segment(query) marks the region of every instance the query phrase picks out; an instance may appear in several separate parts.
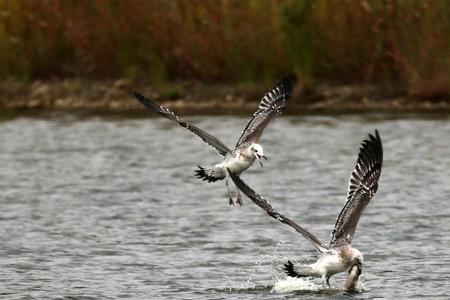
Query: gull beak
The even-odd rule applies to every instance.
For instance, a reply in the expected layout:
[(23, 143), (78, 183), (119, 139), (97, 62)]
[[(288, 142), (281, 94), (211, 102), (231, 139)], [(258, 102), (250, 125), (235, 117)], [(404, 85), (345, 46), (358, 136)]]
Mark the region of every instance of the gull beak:
[(357, 262), (350, 268), (348, 277), (347, 278), (345, 284), (345, 289), (349, 292), (354, 292), (355, 290), (356, 285), (360, 275), (361, 275), (362, 265), (360, 262)]
[(267, 161), (267, 160), (266, 156), (262, 155), (261, 156), (257, 154), (255, 155), (259, 162), (262, 168), (263, 168), (263, 164), (261, 160), (261, 158), (265, 158), (263, 159)]

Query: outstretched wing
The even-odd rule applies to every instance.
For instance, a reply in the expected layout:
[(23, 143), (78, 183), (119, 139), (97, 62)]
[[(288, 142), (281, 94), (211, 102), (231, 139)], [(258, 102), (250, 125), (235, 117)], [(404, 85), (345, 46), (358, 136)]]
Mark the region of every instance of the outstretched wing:
[(268, 215), (289, 226), (293, 228), (307, 239), (313, 243), (317, 250), (321, 252), (325, 252), (328, 248), (319, 241), (317, 237), (293, 221), (274, 210), (270, 203), (265, 199), (256, 193), (248, 186), (236, 175), (228, 170), (230, 176), (238, 188), (245, 194), (257, 205), (266, 211)]
[(146, 107), (164, 117), (170, 120), (174, 121), (180, 126), (185, 128), (202, 139), (205, 142), (214, 148), (218, 151), (220, 155), (224, 156), (232, 151), (218, 139), (205, 131), (187, 122), (183, 121), (177, 116), (173, 112), (166, 108), (161, 106), (154, 101), (145, 97), (139, 93), (135, 92), (134, 95), (137, 100)]
[(344, 207), (338, 217), (332, 235), (330, 245), (338, 245), (351, 243), (353, 237), (356, 229), (357, 224), (365, 208), (378, 189), (378, 182), (381, 172), (383, 160), (383, 149), (381, 139), (377, 130), (375, 130), (375, 135), (369, 134), (368, 139), (363, 140), (359, 153), (356, 166), (350, 177), (348, 190), (347, 201)]
[(287, 105), (287, 101), (291, 95), (293, 86), (292, 79), (286, 78), (278, 83), (268, 92), (263, 96), (258, 109), (247, 124), (242, 133), (235, 147), (247, 142), (255, 143), (259, 141), (263, 131), (273, 117), (281, 114), (281, 110)]

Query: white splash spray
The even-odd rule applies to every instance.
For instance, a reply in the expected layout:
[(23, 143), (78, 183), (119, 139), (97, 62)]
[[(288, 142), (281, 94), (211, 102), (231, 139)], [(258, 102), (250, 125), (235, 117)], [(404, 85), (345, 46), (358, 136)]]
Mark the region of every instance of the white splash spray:
[(310, 280), (303, 278), (299, 278), (287, 277), (287, 278), (280, 280), (278, 280), (275, 284), (272, 289), (272, 292), (281, 293), (289, 293), (297, 291), (312, 291), (316, 292), (322, 290), (324, 287), (315, 283), (311, 280)]

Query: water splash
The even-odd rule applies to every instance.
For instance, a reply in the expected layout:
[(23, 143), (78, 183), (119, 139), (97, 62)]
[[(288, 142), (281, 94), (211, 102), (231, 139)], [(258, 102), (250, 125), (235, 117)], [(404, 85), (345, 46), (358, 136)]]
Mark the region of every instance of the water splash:
[(271, 292), (282, 293), (288, 293), (300, 291), (316, 292), (320, 291), (324, 289), (324, 287), (315, 283), (311, 280), (303, 278), (298, 278), (288, 277), (277, 281), (273, 287)]
[[(322, 284), (321, 279), (313, 278), (299, 278), (287, 277), (284, 270), (284, 264), (289, 258), (282, 254), (285, 252), (290, 252), (290, 244), (285, 241), (281, 240), (272, 246), (274, 247), (270, 253), (263, 249), (258, 250), (255, 257), (248, 262), (255, 266), (260, 266), (269, 260), (271, 261), (271, 268), (272, 278), (275, 283), (273, 286), (269, 285), (257, 285), (254, 279), (256, 270), (254, 267), (248, 268), (243, 268), (238, 272), (246, 274), (246, 278), (241, 283), (238, 289), (229, 288), (230, 291), (248, 291), (246, 292), (253, 291), (264, 289), (270, 289), (271, 293), (300, 293), (327, 294), (346, 293), (344, 286), (328, 288)], [(355, 293), (361, 293), (369, 291), (365, 284), (366, 278), (362, 274), (357, 283)], [(301, 265), (309, 263), (307, 259), (305, 260), (296, 261), (293, 263)]]
[[(272, 251), (268, 252), (264, 249), (259, 249), (257, 253), (255, 258), (249, 261), (252, 265), (257, 266), (262, 266), (266, 261), (271, 261), (271, 266), (272, 278), (276, 281), (280, 279), (285, 277), (280, 267), (279, 268), (280, 261), (287, 261), (287, 257), (283, 256), (278, 253), (279, 248), (286, 245), (286, 241), (281, 240), (272, 246), (274, 247)], [(253, 277), (257, 271), (255, 268), (241, 268), (238, 273), (245, 273), (247, 278), (241, 282), (240, 287), (242, 289), (250, 289), (256, 285), (253, 281)]]
[[(314, 279), (308, 278), (301, 278), (285, 277), (287, 278), (277, 280), (273, 287), (271, 291), (273, 293), (293, 293), (295, 292), (316, 293), (333, 294), (341, 292), (345, 293), (347, 292), (344, 287), (333, 287), (329, 288), (315, 282)], [(366, 279), (362, 274), (357, 283), (354, 293), (363, 293), (371, 290), (366, 286)]]
[[(253, 287), (255, 285), (252, 280), (256, 270), (255, 268), (251, 268), (247, 269), (248, 268), (243, 268), (238, 272), (247, 274), (247, 278), (241, 282), (240, 287), (242, 289), (249, 289)], [(262, 265), (262, 262), (267, 261), (270, 257), (270, 255), (265, 253), (265, 249), (259, 249), (256, 255), (256, 259), (251, 259), (249, 262), (254, 265), (258, 266)]]
[(362, 293), (370, 291), (370, 289), (366, 284), (367, 280), (363, 273), (361, 274), (356, 285), (355, 290), (356, 293)]

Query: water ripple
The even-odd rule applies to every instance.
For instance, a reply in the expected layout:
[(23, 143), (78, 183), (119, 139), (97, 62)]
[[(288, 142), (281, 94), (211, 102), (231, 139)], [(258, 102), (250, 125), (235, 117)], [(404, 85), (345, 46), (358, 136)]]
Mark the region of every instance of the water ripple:
[[(367, 209), (359, 224), (353, 244), (365, 254), (364, 287), (358, 294), (349, 295), (342, 291), (345, 273), (331, 278), (332, 289), (324, 289), (318, 280), (312, 280), (310, 289), (273, 290), (284, 278), (281, 265), (288, 259), (301, 263), (312, 262), (317, 256), (310, 244), (288, 227), (278, 224), (246, 199), (243, 208), (227, 206), (225, 183), (208, 184), (194, 179), (193, 172), (197, 165), (207, 166), (218, 162), (221, 158), (200, 140), (162, 119), (115, 119), (58, 117), (50, 119), (20, 118), (0, 122), (0, 184), (1, 226), (0, 263), (1, 297), (9, 299), (42, 298), (65, 299), (256, 299), (284, 299), (289, 298), (330, 299), (417, 298), (446, 299), (449, 288), (450, 261), (449, 244), (450, 153), (448, 147), (450, 120), (412, 117), (404, 118), (371, 115), (362, 117), (348, 116), (329, 117), (323, 116), (280, 117), (268, 127), (261, 141), (269, 158), (264, 169), (255, 166), (242, 176), (247, 183), (272, 202), (273, 206), (327, 241), (337, 215), (345, 200), (348, 178), (356, 159), (356, 153), (361, 139), (376, 128), (380, 130), (385, 150), (385, 163), (378, 193)], [(245, 118), (221, 117), (198, 117), (191, 120), (232, 145), (246, 122)]]

